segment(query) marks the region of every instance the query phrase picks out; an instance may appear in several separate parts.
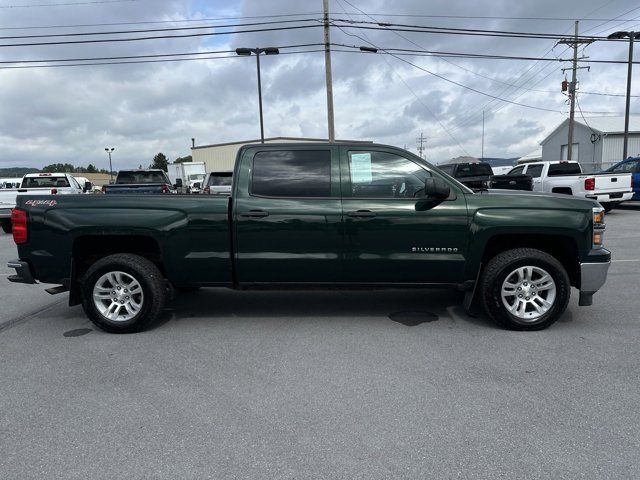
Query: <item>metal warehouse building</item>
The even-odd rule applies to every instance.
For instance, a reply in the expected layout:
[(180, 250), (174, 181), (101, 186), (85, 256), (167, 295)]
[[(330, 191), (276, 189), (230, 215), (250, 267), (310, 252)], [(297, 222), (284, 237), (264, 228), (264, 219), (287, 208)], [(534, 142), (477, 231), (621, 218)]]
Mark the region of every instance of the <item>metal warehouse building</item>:
[[(585, 172), (592, 172), (607, 168), (623, 159), (624, 117), (593, 117), (581, 119), (575, 118), (574, 129), (574, 141), (572, 151), (573, 160), (579, 161)], [(563, 122), (542, 141), (542, 161), (564, 160), (567, 158), (568, 135), (568, 119)], [(640, 156), (640, 116), (631, 116), (629, 124), (628, 156)]]
[[(192, 147), (192, 161), (197, 162), (205, 162), (207, 172), (232, 172), (234, 167), (236, 156), (239, 149), (244, 145), (260, 143), (260, 139), (249, 140)], [(306, 138), (292, 137), (273, 137), (269, 138), (265, 138), (265, 143), (313, 142), (328, 142), (327, 139)], [(370, 141), (362, 141), (338, 140), (335, 142), (366, 143), (373, 143)]]

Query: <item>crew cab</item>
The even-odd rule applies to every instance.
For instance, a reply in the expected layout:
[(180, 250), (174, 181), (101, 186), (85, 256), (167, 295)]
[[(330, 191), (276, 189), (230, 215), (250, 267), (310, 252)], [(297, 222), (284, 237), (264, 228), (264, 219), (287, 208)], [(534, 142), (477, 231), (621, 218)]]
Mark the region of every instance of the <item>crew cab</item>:
[[(146, 170), (122, 170), (118, 172), (115, 183), (102, 186), (103, 193), (108, 194), (159, 194), (174, 193), (175, 186), (172, 185), (167, 175), (163, 170), (157, 169), (150, 169)], [(180, 179), (180, 186), (183, 184)]]
[(61, 195), (68, 194), (78, 194), (83, 192), (83, 189), (72, 175), (67, 173), (35, 173), (25, 175), (17, 189), (4, 189), (0, 190), (0, 220), (3, 231), (7, 233), (11, 232), (11, 210), (16, 204), (16, 199), (18, 195), (39, 195), (44, 193)]
[(549, 161), (527, 163), (516, 167), (507, 174), (513, 176), (524, 174), (531, 176), (533, 183), (533, 191), (564, 194), (595, 200), (601, 204), (607, 212), (623, 201), (630, 200), (633, 195), (631, 184), (631, 175), (627, 173), (613, 173), (605, 172), (584, 174), (578, 161)]
[(519, 191), (484, 191), (475, 193), (414, 154), (394, 147), (370, 143), (246, 144), (237, 153), (231, 196), (201, 195), (38, 196), (28, 199), (21, 197), (12, 213), (14, 238), (19, 258), (8, 263), (17, 273), (7, 279), (12, 282), (54, 284), (50, 292), (69, 291), (69, 305), (81, 304), (89, 318), (99, 327), (110, 332), (136, 332), (153, 324), (159, 317), (172, 288), (178, 290), (203, 287), (254, 288), (366, 288), (453, 287), (465, 292), (464, 306), (470, 313), (481, 307), (491, 318), (510, 329), (535, 330), (549, 326), (565, 312), (572, 286), (580, 290), (579, 305), (587, 306), (605, 281), (611, 254), (603, 245), (605, 224), (602, 207), (592, 200)]
[(629, 173), (632, 177), (632, 185), (633, 195), (632, 200), (636, 201), (640, 200), (640, 157), (630, 157), (625, 160), (614, 165), (606, 170), (607, 173)]

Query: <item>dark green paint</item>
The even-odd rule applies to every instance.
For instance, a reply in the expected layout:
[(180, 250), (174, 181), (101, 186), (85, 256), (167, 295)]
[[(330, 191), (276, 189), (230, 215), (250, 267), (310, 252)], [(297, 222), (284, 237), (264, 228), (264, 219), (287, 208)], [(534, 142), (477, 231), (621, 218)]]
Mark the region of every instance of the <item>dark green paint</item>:
[[(591, 248), (593, 201), (571, 197), (515, 192), (472, 193), (421, 159), (403, 150), (381, 145), (268, 144), (243, 147), (239, 153), (235, 173), (232, 199), (210, 195), (108, 196), (103, 195), (18, 197), (18, 207), (28, 210), (30, 222), (30, 241), (18, 248), (21, 259), (30, 262), (37, 279), (45, 283), (59, 283), (71, 275), (71, 253), (77, 240), (87, 236), (143, 236), (156, 241), (168, 279), (176, 284), (222, 285), (243, 287), (274, 284), (458, 284), (475, 279), (486, 247), (496, 235), (554, 235), (577, 245), (579, 260), (586, 258)], [(451, 187), (451, 197), (437, 205), (422, 211), (416, 209), (417, 200), (351, 198), (347, 154), (351, 150), (375, 150), (398, 154), (428, 169), (432, 175), (444, 179)], [(330, 149), (332, 160), (332, 185), (330, 197), (316, 199), (255, 197), (250, 194), (250, 173), (253, 157), (258, 151), (283, 149)], [(28, 200), (56, 199), (56, 206), (26, 206)], [(345, 213), (357, 210), (368, 210), (376, 214), (371, 218), (352, 218)], [(240, 216), (251, 210), (263, 210), (269, 213), (268, 217), (257, 218)], [(451, 248), (443, 253), (426, 253), (427, 248)]]

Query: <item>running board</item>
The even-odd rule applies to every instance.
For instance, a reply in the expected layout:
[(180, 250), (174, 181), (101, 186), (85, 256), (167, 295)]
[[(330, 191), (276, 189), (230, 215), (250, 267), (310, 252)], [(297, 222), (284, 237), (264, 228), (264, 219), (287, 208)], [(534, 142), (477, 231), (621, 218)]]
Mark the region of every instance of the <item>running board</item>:
[(63, 285), (59, 285), (59, 286), (48, 288), (44, 290), (51, 295), (54, 295), (66, 292), (70, 289), (67, 287)]

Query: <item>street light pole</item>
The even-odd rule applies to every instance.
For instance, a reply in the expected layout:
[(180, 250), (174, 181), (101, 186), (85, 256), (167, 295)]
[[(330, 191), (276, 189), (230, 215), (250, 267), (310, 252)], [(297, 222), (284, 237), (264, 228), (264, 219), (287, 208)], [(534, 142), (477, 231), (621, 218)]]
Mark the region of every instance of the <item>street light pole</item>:
[(259, 104), (260, 131), (261, 133), (261, 143), (264, 143), (264, 134), (263, 113), (262, 98), (261, 79), (260, 58), (260, 54), (273, 55), (279, 54), (279, 49), (275, 47), (270, 47), (262, 48), (257, 47), (257, 48), (236, 48), (236, 54), (243, 56), (249, 56), (254, 53), (256, 57), (257, 77)]
[(110, 183), (113, 183), (113, 174), (112, 161), (112, 157), (111, 155), (112, 153), (115, 149), (115, 147), (110, 147), (112, 148), (105, 148), (105, 150), (108, 154), (109, 160), (109, 164), (110, 170), (109, 168), (110, 178)]
[(623, 161), (628, 157), (628, 144), (629, 128), (630, 108), (631, 88), (634, 39), (640, 38), (640, 32), (626, 31), (619, 31), (611, 34), (606, 38), (611, 39), (622, 39), (628, 36), (629, 40), (629, 51), (628, 62), (627, 83), (626, 98), (625, 121), (623, 147)]

